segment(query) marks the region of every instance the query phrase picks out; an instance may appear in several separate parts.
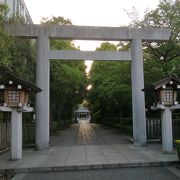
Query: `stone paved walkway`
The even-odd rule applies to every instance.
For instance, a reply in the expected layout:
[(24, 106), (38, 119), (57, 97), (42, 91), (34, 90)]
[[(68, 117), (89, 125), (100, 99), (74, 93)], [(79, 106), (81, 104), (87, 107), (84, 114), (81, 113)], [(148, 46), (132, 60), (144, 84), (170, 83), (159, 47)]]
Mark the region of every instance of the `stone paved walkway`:
[(130, 137), (119, 133), (117, 130), (107, 129), (109, 128), (103, 128), (100, 126), (96, 124), (88, 123), (88, 121), (85, 121), (81, 120), (78, 124), (74, 124), (67, 130), (61, 131), (61, 135), (59, 136), (55, 136), (51, 137), (51, 146), (72, 146), (91, 145), (97, 145), (124, 144), (128, 144), (128, 143), (127, 139)]
[(51, 137), (51, 145), (48, 150), (40, 151), (34, 151), (34, 149), (23, 149), (23, 156), (22, 160), (16, 161), (9, 161), (10, 153), (6, 153), (0, 156), (0, 171), (4, 171), (6, 169), (11, 169), (15, 172), (24, 172), (49, 171), (71, 170), (82, 169), (92, 169), (114, 167), (128, 167), (151, 166), (155, 166), (168, 165), (173, 163), (178, 160), (176, 149), (173, 154), (163, 154), (161, 151), (161, 144), (149, 144), (145, 147), (136, 147), (132, 144), (127, 141), (128, 136), (122, 135), (117, 131), (109, 129), (106, 129), (95, 124), (91, 124), (84, 121), (82, 121), (78, 124), (74, 124), (68, 129), (62, 131), (60, 135)]

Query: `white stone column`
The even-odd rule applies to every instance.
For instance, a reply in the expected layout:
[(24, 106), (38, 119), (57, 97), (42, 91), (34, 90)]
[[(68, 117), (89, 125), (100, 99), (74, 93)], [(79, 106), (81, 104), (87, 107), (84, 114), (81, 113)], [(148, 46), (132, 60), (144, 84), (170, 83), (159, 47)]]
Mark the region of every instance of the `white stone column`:
[(132, 96), (133, 116), (133, 132), (134, 144), (138, 146), (145, 146), (147, 142), (146, 131), (145, 109), (145, 101), (144, 94), (142, 91), (142, 90), (144, 87), (144, 76), (143, 59), (142, 40), (140, 39), (135, 39), (131, 41), (131, 54), (132, 62), (131, 66), (132, 92)]
[(36, 83), (37, 87), (41, 88), (43, 91), (39, 93), (37, 93), (36, 98), (36, 149), (39, 150), (47, 149), (49, 146), (49, 79), (50, 75), (49, 74), (50, 70), (49, 63), (49, 38), (45, 36), (39, 36), (37, 40), (37, 45), (38, 47), (36, 67)]
[(173, 145), (172, 128), (172, 115), (171, 111), (169, 107), (165, 107), (165, 109), (161, 110), (162, 126), (162, 151), (165, 153), (173, 153)]
[(17, 112), (17, 110), (16, 109), (11, 112), (11, 160), (18, 160), (22, 158), (22, 112)]

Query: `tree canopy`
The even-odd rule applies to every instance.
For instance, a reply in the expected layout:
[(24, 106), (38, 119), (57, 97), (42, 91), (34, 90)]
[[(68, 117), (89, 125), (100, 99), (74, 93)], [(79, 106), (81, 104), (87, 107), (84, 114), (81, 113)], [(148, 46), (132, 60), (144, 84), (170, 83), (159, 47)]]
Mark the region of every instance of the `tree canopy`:
[[(136, 10), (134, 9), (130, 16), (134, 18), (130, 25), (132, 27), (140, 28), (142, 27), (165, 28), (171, 28), (171, 34), (170, 39), (166, 42), (143, 42), (144, 60), (144, 66), (145, 86), (147, 86), (154, 82), (163, 78), (170, 74), (180, 76), (180, 53), (180, 43), (179, 39), (180, 33), (180, 1), (176, 0), (175, 1), (169, 0), (161, 0), (158, 6), (154, 10), (150, 10), (146, 11), (143, 19), (141, 20), (138, 19)], [(92, 109), (94, 119), (98, 121), (103, 121), (105, 117), (111, 117), (111, 119), (118, 117), (131, 117), (131, 79), (130, 64), (126, 62), (127, 63), (105, 62), (94, 62), (92, 66), (92, 70), (90, 72), (90, 82), (92, 85), (92, 90), (89, 91), (89, 96), (90, 106)], [(121, 50), (125, 50), (129, 49), (129, 42), (120, 42), (116, 45), (107, 42), (100, 44), (102, 45), (96, 49), (99, 50), (109, 50), (114, 51)], [(152, 94), (146, 95), (146, 106), (148, 110), (153, 103), (154, 97)], [(152, 112), (148, 111), (147, 115), (149, 116)]]
[[(141, 21), (138, 20), (133, 22), (134, 26), (137, 27), (145, 27), (164, 28), (168, 28), (171, 30), (171, 34), (169, 40), (166, 42), (144, 42), (144, 66), (145, 82), (145, 86), (146, 86), (150, 84), (165, 77), (170, 74), (174, 74), (175, 75), (180, 76), (180, 67), (179, 63), (180, 59), (180, 43), (179, 39), (180, 33), (180, 1), (176, 0), (175, 1), (171, 0), (161, 0), (159, 4), (156, 9), (148, 11), (146, 13), (143, 20)], [(146, 99), (146, 103), (148, 107), (152, 104), (153, 99), (149, 96), (147, 95)]]
[[(129, 116), (130, 113), (131, 115), (131, 94), (130, 75), (130, 63), (128, 62), (124, 62), (120, 63), (116, 62), (94, 62), (91, 69), (90, 74), (90, 84), (92, 84), (92, 88), (89, 92), (89, 95), (90, 105), (94, 115), (93, 118), (94, 119), (98, 121), (102, 121), (105, 117), (122, 117)], [(104, 42), (96, 50), (101, 51), (101, 50), (110, 51), (118, 51), (118, 48), (113, 44), (108, 42)]]
[[(73, 116), (74, 111), (77, 106), (83, 99), (86, 87), (86, 82), (85, 65), (83, 61), (65, 61), (53, 60), (50, 64), (50, 80), (51, 78), (50, 87), (50, 103), (51, 115), (50, 119), (57, 122), (62, 125), (68, 125)], [(5, 18), (6, 13), (8, 9), (5, 5), (0, 4), (0, 68), (0, 76), (4, 76), (6, 72), (10, 72), (15, 75), (31, 82), (35, 83), (35, 77), (36, 55), (36, 41), (34, 40), (21, 39), (9, 37), (4, 30), (3, 25), (5, 22), (12, 23), (16, 22), (21, 23), (25, 23), (22, 18), (15, 15), (9, 18)], [(50, 40), (50, 48), (60, 50), (79, 50), (74, 44), (72, 40)], [(60, 16), (55, 18), (54, 16), (51, 18), (43, 18), (41, 24), (47, 24), (72, 25), (71, 21)], [(35, 98), (32, 101), (33, 105), (35, 102)]]
[(6, 16), (7, 10), (8, 12), (8, 8), (5, 4), (0, 4), (0, 55), (0, 76), (3, 76), (8, 72), (15, 74), (17, 76), (22, 77), (27, 80), (34, 82), (35, 82), (35, 51), (34, 44), (31, 40), (14, 38), (9, 36), (4, 30), (4, 23), (24, 23), (24, 19), (16, 15), (12, 15), (12, 17), (8, 18)]
[[(84, 61), (65, 61), (53, 60), (50, 64), (51, 69), (50, 76), (51, 82), (50, 87), (51, 107), (51, 119), (60, 123), (65, 124), (67, 120), (72, 119), (74, 110), (79, 103), (85, 98), (89, 100), (89, 105), (92, 110), (94, 119), (101, 122), (106, 117), (131, 117), (131, 79), (130, 62), (124, 62), (119, 63), (115, 62), (94, 62), (89, 75), (90, 76), (89, 83), (92, 84), (92, 89), (88, 91), (87, 96), (85, 91), (87, 84)], [(137, 19), (136, 13), (135, 9), (131, 16), (135, 17), (130, 26), (139, 28), (143, 27), (166, 28), (171, 28), (171, 34), (170, 39), (166, 42), (143, 42), (144, 60), (145, 87), (153, 82), (165, 77), (169, 74), (173, 74), (180, 76), (180, 21), (180, 0), (161, 0), (158, 6), (153, 10), (147, 10), (142, 20)], [(7, 10), (6, 6), (0, 4), (0, 76), (6, 71), (10, 71), (19, 76), (35, 82), (35, 43), (29, 40), (24, 40), (10, 37), (4, 32), (3, 27), (4, 22), (7, 21), (5, 14)], [(50, 49), (61, 50), (79, 50), (71, 40), (50, 40)], [(116, 45), (109, 42), (104, 42), (95, 50), (99, 51), (103, 50), (110, 51), (128, 50), (130, 42), (120, 42)], [(41, 23), (44, 24), (72, 25), (71, 20), (60, 16), (56, 17), (52, 16), (52, 18), (43, 18)], [(154, 101), (151, 95), (146, 98), (146, 104), (148, 108)], [(20, 21), (22, 24), (22, 19), (12, 18), (9, 22), (16, 20)]]
[[(51, 120), (59, 122), (62, 125), (66, 125), (71, 120), (72, 120), (75, 110), (79, 104), (83, 101), (84, 96), (86, 87), (86, 81), (85, 66), (84, 61), (76, 60), (77, 61), (53, 60), (50, 63), (50, 69), (51, 67), (50, 76), (50, 102), (51, 116)], [(69, 40), (51, 40), (50, 43), (50, 48), (54, 50), (80, 50), (74, 45), (73, 41)], [(43, 18), (42, 21), (43, 24), (51, 24), (66, 25), (70, 25), (73, 23), (68, 19), (66, 19), (62, 17), (54, 17), (54, 15), (51, 19), (47, 18)]]

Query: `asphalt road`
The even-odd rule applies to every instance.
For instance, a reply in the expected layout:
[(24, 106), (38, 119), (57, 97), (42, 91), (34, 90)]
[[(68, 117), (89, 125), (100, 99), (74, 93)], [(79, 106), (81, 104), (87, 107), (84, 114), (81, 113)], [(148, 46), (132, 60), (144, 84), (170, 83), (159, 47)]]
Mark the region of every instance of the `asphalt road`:
[(93, 170), (81, 171), (70, 171), (54, 173), (40, 173), (20, 174), (16, 175), (13, 179), (14, 180), (180, 180), (180, 170), (179, 170), (174, 167), (153, 167), (149, 168), (132, 168), (112, 169)]

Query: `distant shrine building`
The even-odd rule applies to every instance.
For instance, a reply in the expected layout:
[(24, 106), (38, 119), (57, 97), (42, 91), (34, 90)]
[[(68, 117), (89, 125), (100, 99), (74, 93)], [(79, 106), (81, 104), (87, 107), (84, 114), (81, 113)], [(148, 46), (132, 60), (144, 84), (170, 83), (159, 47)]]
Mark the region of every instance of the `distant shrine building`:
[(83, 120), (90, 120), (91, 119), (90, 112), (88, 109), (82, 106), (78, 106), (80, 107), (76, 110), (76, 121)]

